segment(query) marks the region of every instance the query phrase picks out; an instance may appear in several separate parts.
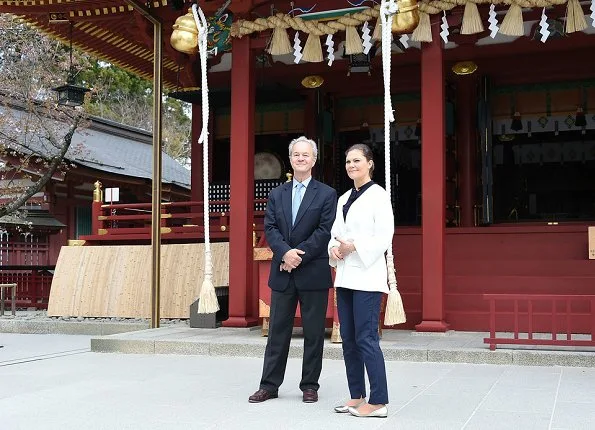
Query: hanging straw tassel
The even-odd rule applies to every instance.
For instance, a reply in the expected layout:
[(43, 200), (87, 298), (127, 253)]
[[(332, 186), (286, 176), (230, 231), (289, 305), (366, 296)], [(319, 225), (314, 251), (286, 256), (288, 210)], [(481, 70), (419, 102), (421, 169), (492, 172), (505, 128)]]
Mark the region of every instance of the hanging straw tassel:
[(578, 0), (569, 0), (567, 4), (566, 33), (571, 33), (584, 30), (587, 26), (584, 14), (581, 6)]
[(501, 24), (499, 32), (506, 35), (513, 36), (524, 36), (524, 31), (523, 20), (521, 7), (517, 3), (512, 3), (509, 8)]
[(465, 5), (464, 13), (462, 23), (461, 30), (461, 34), (476, 34), (484, 31), (484, 29), (481, 18), (476, 3), (468, 1)]
[(350, 55), (363, 53), (363, 47), (361, 38), (355, 26), (347, 26), (346, 29), (345, 50), (345, 54)]
[(397, 288), (397, 283), (395, 273), (394, 262), (393, 255), (387, 254), (386, 259), (388, 273), (389, 293), (385, 313), (384, 324), (387, 326), (392, 326), (406, 322), (406, 316), (401, 296)]
[(200, 294), (199, 298), (198, 309), (198, 314), (211, 314), (216, 312), (220, 309), (216, 294), (214, 285), (212, 281), (212, 275), (209, 270), (212, 266), (210, 251), (205, 256), (205, 272)]
[(372, 40), (374, 41), (378, 41), (381, 40), (381, 22), (380, 18), (379, 18), (376, 23), (372, 36)]
[(321, 45), (320, 38), (319, 36), (312, 33), (311, 32), (308, 36), (303, 52), (302, 60), (309, 62), (322, 62), (324, 58), (323, 57)]
[(284, 55), (292, 53), (293, 51), (286, 29), (278, 26), (274, 28), (270, 48), (269, 46), (268, 52), (272, 55)]
[(418, 25), (412, 34), (411, 40), (418, 42), (432, 42), (431, 26), (430, 21), (430, 17), (427, 13), (419, 12), (420, 19)]

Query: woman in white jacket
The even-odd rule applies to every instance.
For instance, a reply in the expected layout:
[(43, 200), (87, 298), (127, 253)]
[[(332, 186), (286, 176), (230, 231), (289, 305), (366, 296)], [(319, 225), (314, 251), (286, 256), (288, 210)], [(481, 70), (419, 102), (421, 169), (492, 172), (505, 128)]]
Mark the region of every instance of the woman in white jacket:
[[(343, 352), (351, 400), (335, 408), (336, 413), (348, 412), (359, 417), (387, 417), (388, 392), (384, 358), (379, 343), (378, 328), (382, 296), (389, 292), (385, 254), (392, 241), (394, 230), (394, 220), (391, 202), (388, 193), (371, 179), (374, 165), (370, 148), (362, 144), (355, 144), (346, 151), (346, 168), (348, 176), (354, 181), (354, 187), (339, 198), (336, 217), (332, 227), (329, 248), (330, 265), (336, 268), (335, 284)], [(367, 403), (364, 373), (364, 365), (370, 382), (370, 396)]]

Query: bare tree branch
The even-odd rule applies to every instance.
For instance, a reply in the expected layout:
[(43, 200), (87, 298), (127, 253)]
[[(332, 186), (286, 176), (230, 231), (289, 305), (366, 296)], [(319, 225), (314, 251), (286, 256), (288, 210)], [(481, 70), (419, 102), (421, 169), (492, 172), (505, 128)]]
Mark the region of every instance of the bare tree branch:
[(42, 176), (32, 185), (27, 188), (19, 197), (8, 204), (0, 208), (0, 217), (7, 215), (21, 208), (31, 197), (42, 189), (52, 177), (62, 162), (72, 142), (72, 138), (84, 115), (81, 114), (76, 116), (67, 133), (63, 138), (63, 143), (59, 153), (52, 157), (49, 167), (43, 176)]

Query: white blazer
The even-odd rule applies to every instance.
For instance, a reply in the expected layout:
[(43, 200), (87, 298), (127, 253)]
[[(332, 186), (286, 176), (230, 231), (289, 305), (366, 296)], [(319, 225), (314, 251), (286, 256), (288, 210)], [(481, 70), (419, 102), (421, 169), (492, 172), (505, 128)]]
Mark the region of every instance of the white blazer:
[[(385, 253), (392, 244), (394, 229), (394, 220), (392, 207), (388, 193), (381, 186), (374, 184), (352, 203), (344, 222), (343, 207), (351, 194), (351, 190), (342, 195), (338, 201), (336, 217), (331, 230), (331, 239), (328, 246), (329, 252), (329, 263), (332, 267), (336, 267), (335, 281), (334, 286), (363, 291), (375, 291), (388, 293), (387, 272)], [(334, 246), (338, 246), (337, 236), (343, 240), (353, 241), (356, 251), (350, 254), (342, 260), (335, 260), (330, 257), (330, 249)]]

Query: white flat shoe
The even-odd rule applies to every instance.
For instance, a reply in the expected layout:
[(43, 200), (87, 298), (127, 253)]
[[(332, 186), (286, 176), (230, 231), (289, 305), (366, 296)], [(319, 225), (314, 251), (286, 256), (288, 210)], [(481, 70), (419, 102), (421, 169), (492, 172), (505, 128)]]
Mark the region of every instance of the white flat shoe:
[[(335, 412), (340, 413), (345, 413), (349, 412), (349, 408), (351, 408), (351, 406), (343, 405), (339, 405), (341, 406), (336, 406), (334, 409)], [(360, 403), (359, 403), (354, 406), (353, 407), (357, 408), (365, 402), (365, 399), (361, 399)]]
[(375, 417), (386, 418), (388, 414), (388, 410), (386, 406), (382, 407), (367, 414), (362, 414), (354, 407), (350, 407), (348, 408), (348, 412), (352, 415), (358, 417)]

